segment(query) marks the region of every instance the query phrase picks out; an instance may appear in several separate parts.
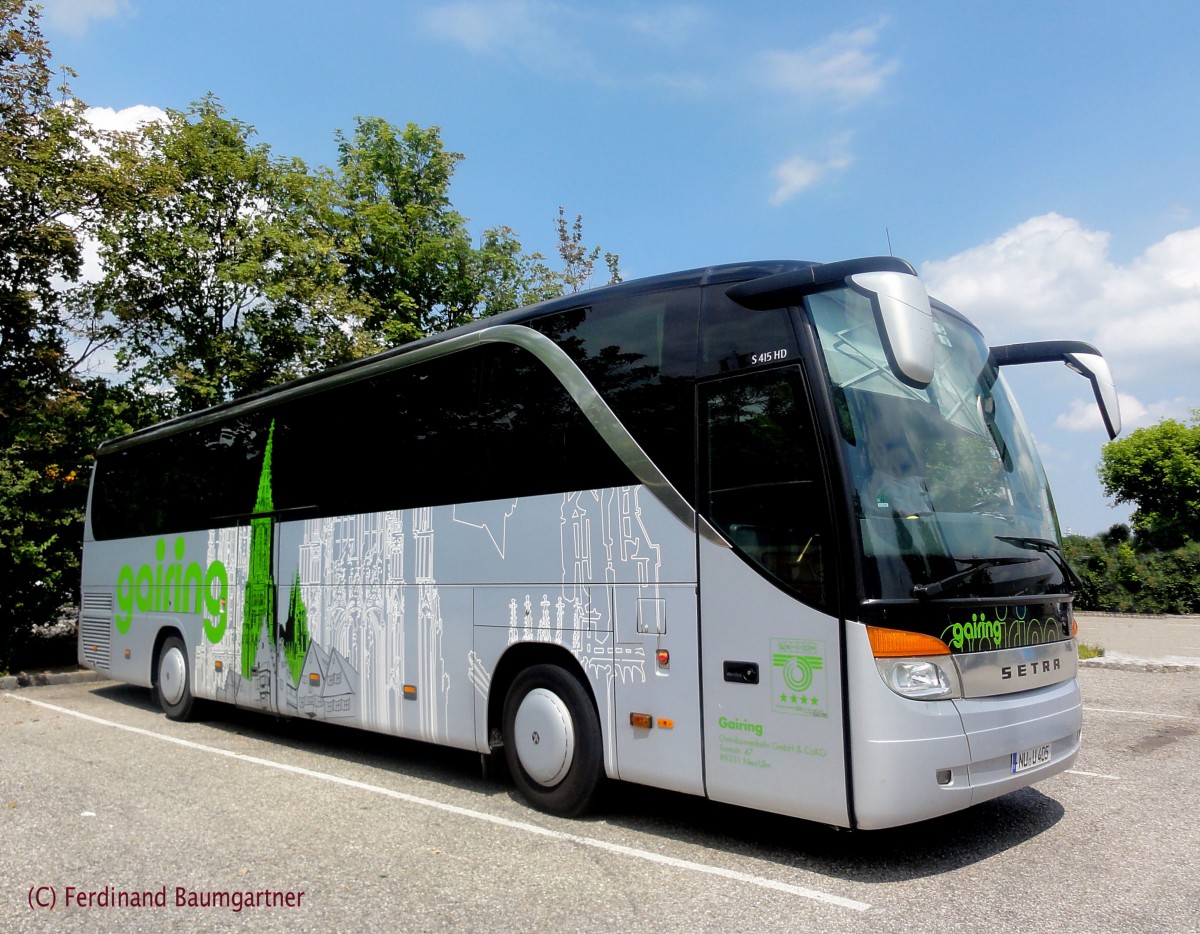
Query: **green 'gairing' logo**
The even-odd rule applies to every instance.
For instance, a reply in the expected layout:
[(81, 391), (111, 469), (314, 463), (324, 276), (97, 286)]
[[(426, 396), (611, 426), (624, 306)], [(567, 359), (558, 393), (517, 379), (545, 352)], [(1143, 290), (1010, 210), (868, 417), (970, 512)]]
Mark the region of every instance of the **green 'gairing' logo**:
[(213, 561), (204, 568), (195, 560), (185, 564), (186, 542), (184, 536), (177, 536), (174, 546), (174, 562), (165, 563), (167, 542), (160, 538), (156, 545), (156, 564), (144, 563), (135, 571), (131, 565), (123, 565), (118, 574), (116, 592), (117, 612), (114, 619), (117, 630), (123, 634), (129, 632), (134, 611), (204, 614), (204, 632), (210, 642), (219, 642), (225, 632), (227, 621), (228, 575), (221, 561)]

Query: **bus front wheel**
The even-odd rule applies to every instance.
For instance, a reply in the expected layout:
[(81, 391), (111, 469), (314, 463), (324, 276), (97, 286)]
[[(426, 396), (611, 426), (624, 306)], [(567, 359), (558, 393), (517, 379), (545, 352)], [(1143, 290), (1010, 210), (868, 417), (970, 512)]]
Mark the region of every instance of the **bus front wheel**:
[(183, 721), (191, 718), (195, 704), (195, 700), (190, 687), (190, 674), (185, 644), (178, 636), (170, 636), (165, 640), (160, 648), (155, 686), (155, 695), (160, 706), (169, 719)]
[(505, 761), (522, 796), (538, 809), (562, 816), (578, 816), (589, 808), (600, 785), (603, 769), (600, 728), (596, 711), (584, 686), (572, 674), (553, 664), (541, 664), (526, 669), (517, 676), (507, 694), (504, 707)]

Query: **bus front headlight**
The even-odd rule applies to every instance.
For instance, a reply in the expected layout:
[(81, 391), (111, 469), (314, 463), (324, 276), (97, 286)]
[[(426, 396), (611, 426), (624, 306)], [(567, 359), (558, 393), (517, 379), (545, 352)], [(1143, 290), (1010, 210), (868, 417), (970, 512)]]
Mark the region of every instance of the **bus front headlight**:
[(877, 666), (884, 681), (890, 689), (902, 696), (917, 699), (944, 699), (960, 697), (961, 691), (956, 671), (948, 657), (932, 658), (876, 658)]

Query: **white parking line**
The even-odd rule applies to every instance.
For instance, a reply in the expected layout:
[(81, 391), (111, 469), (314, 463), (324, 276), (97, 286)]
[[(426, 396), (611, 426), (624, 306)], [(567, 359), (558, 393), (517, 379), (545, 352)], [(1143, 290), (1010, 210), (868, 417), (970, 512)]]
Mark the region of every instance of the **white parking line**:
[(6, 692), (5, 697), (98, 724), (204, 752), (385, 796), (411, 804), (430, 808), (524, 832), (660, 864), (687, 871), (716, 876), (856, 911), (870, 910), (869, 904), (816, 890), (804, 888), (765, 877), (667, 856), (594, 838), (548, 829), (532, 824), (428, 799), (334, 775), (214, 747), (97, 717), (77, 711)]
[(1157, 712), (1093, 707), (1082, 707), (1085, 712), (1104, 713), (1118, 715), (1171, 719), (1200, 723), (1200, 717), (1170, 714)]
[(1103, 773), (1097, 773), (1088, 771), (1068, 769), (1065, 774), (1077, 775), (1086, 777), (1090, 777), (1116, 781), (1122, 781), (1122, 777)]

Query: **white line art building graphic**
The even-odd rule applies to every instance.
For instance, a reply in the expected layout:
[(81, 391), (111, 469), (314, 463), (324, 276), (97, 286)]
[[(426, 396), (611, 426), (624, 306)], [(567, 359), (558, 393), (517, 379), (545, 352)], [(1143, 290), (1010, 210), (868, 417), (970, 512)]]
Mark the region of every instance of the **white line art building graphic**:
[(644, 683), (646, 678), (644, 649), (640, 644), (620, 645), (619, 633), (622, 622), (635, 627), (636, 620), (618, 621), (614, 587), (636, 584), (637, 598), (623, 603), (636, 615), (639, 600), (652, 600), (657, 607), (662, 563), (661, 548), (652, 538), (644, 523), (639, 500), (640, 487), (622, 487), (563, 494), (559, 519), (561, 580), (553, 603), (549, 593), (527, 593), (509, 599), (509, 644), (524, 641), (552, 642), (567, 646), (589, 677), (600, 682), (597, 692), (602, 714), (612, 727), (611, 689), (614, 681)]
[[(491, 563), (498, 585), (513, 588), (504, 598), (507, 618), (507, 641), (561, 645), (574, 655), (595, 687), (602, 715), (611, 726), (614, 683), (643, 684), (647, 679), (645, 650), (636, 633), (643, 606), (659, 607), (662, 550), (644, 522), (638, 486), (576, 492), (524, 501), (518, 526), (518, 500), (309, 519), (274, 527), (279, 556), (274, 641), (266, 626), (261, 631), (250, 679), (241, 677), (243, 593), (251, 537), (246, 527), (210, 531), (207, 558), (231, 568), (225, 636), (215, 646), (203, 640), (196, 650), (196, 687), (202, 695), (311, 718), (351, 720), (369, 728), (441, 743), (472, 729), (470, 695), (487, 698), (492, 671), (473, 650), (470, 590), (451, 588), (456, 626), (451, 643), (446, 642), (445, 594), (435, 574), (440, 522), (455, 552), (464, 549)], [(283, 617), (303, 604), (309, 642), (303, 658), (295, 651), (290, 663), (281, 644), (290, 624)], [(527, 563), (554, 534), (559, 538), (559, 561)], [(501, 584), (505, 577), (544, 584)], [(456, 646), (450, 665), (444, 655), (447, 644)], [(405, 698), (405, 685), (415, 686), (415, 700)], [(450, 724), (451, 710), (464, 721)]]
[[(444, 741), (447, 698), (452, 684), (442, 652), (443, 620), (433, 566), (435, 539), (431, 508), (408, 510), (412, 518), (411, 543), (416, 600), (409, 602), (411, 587), (405, 577), (406, 541), (403, 510), (305, 521), (301, 554), (300, 585), (311, 612), (313, 641), (345, 659), (359, 678), (359, 715), (364, 726)], [(410, 668), (415, 682), (421, 685), (415, 704), (403, 700), (404, 673)], [(415, 619), (408, 618), (415, 607)]]

